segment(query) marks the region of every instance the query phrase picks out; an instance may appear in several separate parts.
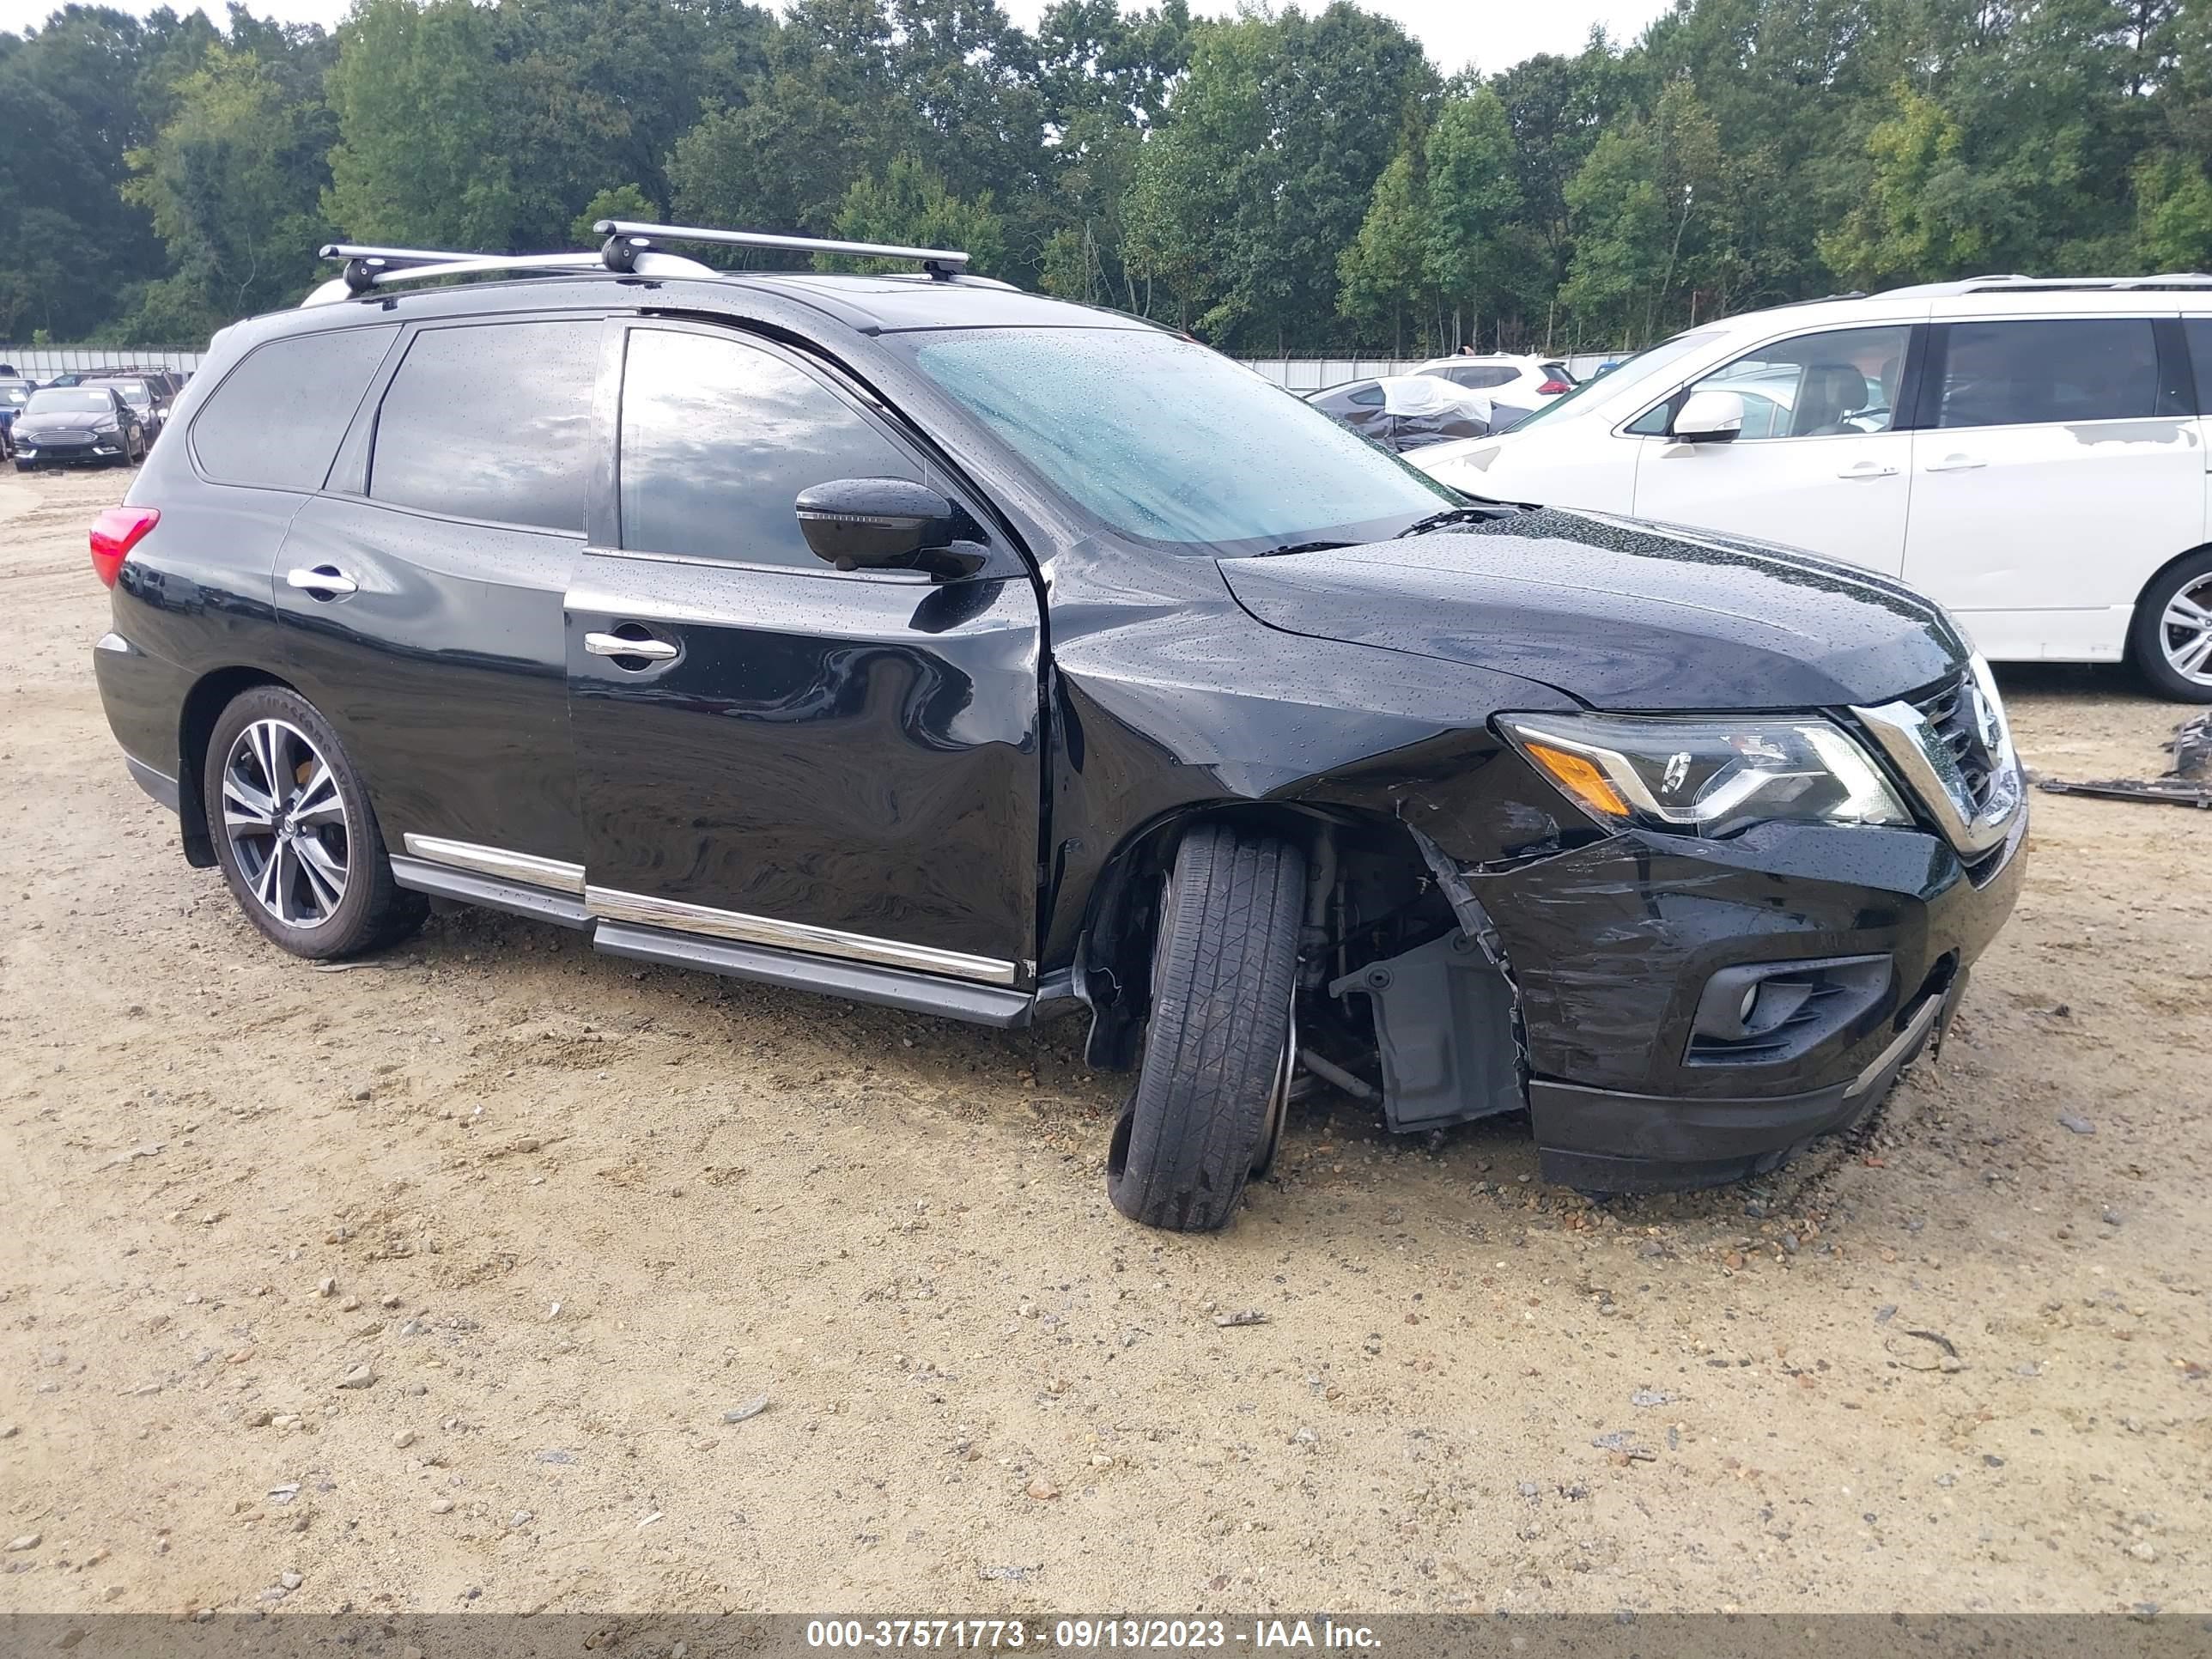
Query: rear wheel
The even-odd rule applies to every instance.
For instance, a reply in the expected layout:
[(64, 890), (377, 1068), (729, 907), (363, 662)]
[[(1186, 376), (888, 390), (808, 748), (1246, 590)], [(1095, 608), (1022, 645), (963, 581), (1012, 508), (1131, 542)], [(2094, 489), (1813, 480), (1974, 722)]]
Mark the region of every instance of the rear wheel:
[(1275, 837), (1227, 826), (1205, 826), (1184, 837), (1163, 893), (1149, 1024), (1137, 1083), (1117, 1124), (1107, 1167), (1109, 1197), (1121, 1212), (1146, 1224), (1179, 1231), (1217, 1230), (1230, 1222), (1248, 1180), (1271, 1160), (1280, 1128), (1292, 1056), (1297, 933), (1304, 899), (1304, 858), (1297, 846)]
[(203, 770), (204, 808), (223, 875), (242, 911), (264, 935), (292, 954), (315, 959), (337, 958), (392, 943), (418, 926), (428, 908), (421, 896), (398, 887), (364, 786), (329, 724), (311, 703), (288, 688), (264, 685), (244, 691), (224, 710), (211, 734)]
[(2156, 692), (2175, 701), (2212, 704), (2212, 549), (2182, 560), (2155, 579), (2138, 605), (2130, 634), (2130, 653), (2139, 672)]

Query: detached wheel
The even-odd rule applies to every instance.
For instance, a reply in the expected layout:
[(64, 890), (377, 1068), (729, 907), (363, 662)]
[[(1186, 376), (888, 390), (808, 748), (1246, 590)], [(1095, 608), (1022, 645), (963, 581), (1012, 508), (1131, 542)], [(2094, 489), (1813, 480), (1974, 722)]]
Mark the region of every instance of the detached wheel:
[(2130, 632), (2130, 653), (2137, 668), (2152, 689), (2168, 699), (2193, 703), (2212, 703), (2212, 550), (2185, 558), (2156, 579), (2138, 605)]
[(1164, 890), (1150, 1017), (1137, 1084), (1115, 1128), (1108, 1165), (1109, 1195), (1121, 1212), (1148, 1225), (1178, 1231), (1212, 1231), (1230, 1222), (1248, 1180), (1272, 1158), (1290, 1078), (1298, 929), (1304, 902), (1304, 857), (1299, 848), (1273, 836), (1210, 825), (1185, 836)]
[(428, 908), (420, 896), (398, 889), (363, 784), (329, 723), (307, 699), (287, 689), (262, 685), (242, 693), (225, 708), (210, 737), (203, 771), (204, 809), (221, 868), (237, 903), (258, 929), (288, 952), (313, 960), (342, 957), (391, 944), (418, 926)]

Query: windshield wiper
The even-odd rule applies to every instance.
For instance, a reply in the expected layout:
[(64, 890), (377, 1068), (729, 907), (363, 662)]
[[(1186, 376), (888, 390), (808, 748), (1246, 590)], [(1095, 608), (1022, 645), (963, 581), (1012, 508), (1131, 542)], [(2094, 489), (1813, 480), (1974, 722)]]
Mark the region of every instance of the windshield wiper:
[(1358, 544), (1340, 540), (1321, 539), (1281, 545), (1269, 549), (1259, 556), (1276, 556), (1335, 550)]
[(1398, 538), (1421, 535), (1456, 524), (1487, 521), (1507, 515), (1514, 509), (1494, 504), (1443, 510), (1419, 520), (1398, 533)]

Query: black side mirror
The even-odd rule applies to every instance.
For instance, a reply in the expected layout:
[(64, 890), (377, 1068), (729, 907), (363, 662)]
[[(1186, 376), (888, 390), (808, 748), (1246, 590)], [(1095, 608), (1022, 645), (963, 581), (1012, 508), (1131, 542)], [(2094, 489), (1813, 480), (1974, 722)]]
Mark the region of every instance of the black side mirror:
[(836, 480), (809, 487), (797, 496), (795, 513), (810, 548), (819, 558), (842, 570), (919, 568), (925, 552), (946, 547), (958, 533), (953, 504), (926, 485), (903, 479), (873, 477)]

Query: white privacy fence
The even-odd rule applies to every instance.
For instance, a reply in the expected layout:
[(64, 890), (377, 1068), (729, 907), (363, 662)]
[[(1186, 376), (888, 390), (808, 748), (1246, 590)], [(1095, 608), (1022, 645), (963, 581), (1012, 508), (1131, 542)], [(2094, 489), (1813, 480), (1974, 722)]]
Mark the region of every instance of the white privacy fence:
[(50, 380), (58, 376), (125, 364), (169, 368), (188, 373), (197, 369), (204, 354), (201, 351), (150, 346), (64, 346), (0, 345), (0, 362), (11, 366), (19, 375), (39, 380)]

